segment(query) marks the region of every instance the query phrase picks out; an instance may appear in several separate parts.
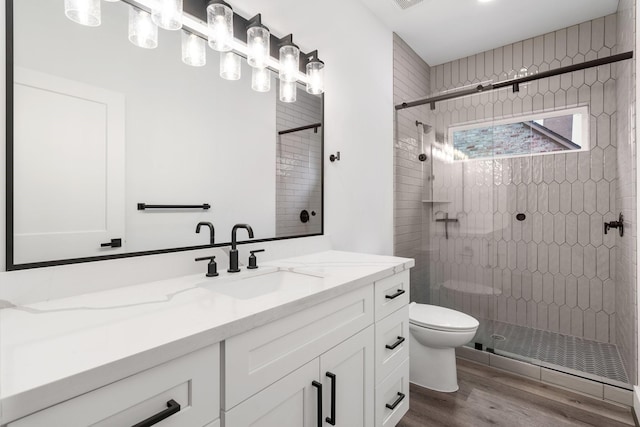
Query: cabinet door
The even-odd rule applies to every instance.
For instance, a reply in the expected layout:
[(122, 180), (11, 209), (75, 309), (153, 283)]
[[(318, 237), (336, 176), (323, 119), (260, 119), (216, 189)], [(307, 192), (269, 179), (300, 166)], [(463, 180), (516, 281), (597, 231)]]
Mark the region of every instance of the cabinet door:
[(223, 412), (224, 423), (225, 427), (280, 427), (284, 426), (291, 427), (317, 427), (318, 411), (318, 393), (322, 391), (312, 384), (317, 381), (319, 373), (319, 360), (316, 358), (310, 362), (238, 405), (228, 412)]
[(323, 426), (369, 427), (374, 424), (374, 329), (373, 325), (330, 350), (320, 357), (320, 366), (321, 380), (323, 384)]

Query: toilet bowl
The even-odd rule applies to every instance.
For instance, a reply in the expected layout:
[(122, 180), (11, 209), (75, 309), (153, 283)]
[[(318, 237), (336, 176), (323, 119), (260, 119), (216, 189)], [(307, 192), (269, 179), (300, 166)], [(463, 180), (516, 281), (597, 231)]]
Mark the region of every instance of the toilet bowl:
[(453, 392), (458, 390), (455, 353), (455, 348), (464, 345), (472, 340), (480, 323), (474, 318), (461, 312), (438, 306), (424, 304), (410, 303), (410, 382), (423, 387), (442, 392)]

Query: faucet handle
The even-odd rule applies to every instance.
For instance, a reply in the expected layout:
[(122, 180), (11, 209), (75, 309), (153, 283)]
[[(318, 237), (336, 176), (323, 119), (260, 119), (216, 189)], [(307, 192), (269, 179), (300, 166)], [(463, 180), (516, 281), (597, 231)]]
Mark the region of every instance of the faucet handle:
[(258, 269), (257, 260), (255, 253), (265, 252), (265, 249), (258, 249), (260, 250), (256, 250), (250, 251), (249, 264), (246, 269)]
[(217, 271), (217, 264), (215, 260), (216, 256), (207, 256), (209, 257), (204, 257), (196, 258), (195, 261), (199, 261), (210, 260), (207, 267), (207, 272), (206, 276), (209, 277), (215, 277), (219, 275)]

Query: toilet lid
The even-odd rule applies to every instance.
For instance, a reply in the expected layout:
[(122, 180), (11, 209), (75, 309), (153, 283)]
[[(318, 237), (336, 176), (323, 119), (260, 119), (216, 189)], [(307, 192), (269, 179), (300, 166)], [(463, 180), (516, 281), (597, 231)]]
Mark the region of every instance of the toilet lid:
[(410, 308), (410, 323), (427, 328), (444, 331), (468, 331), (477, 329), (480, 323), (474, 318), (464, 313), (443, 307), (432, 305), (411, 303)]

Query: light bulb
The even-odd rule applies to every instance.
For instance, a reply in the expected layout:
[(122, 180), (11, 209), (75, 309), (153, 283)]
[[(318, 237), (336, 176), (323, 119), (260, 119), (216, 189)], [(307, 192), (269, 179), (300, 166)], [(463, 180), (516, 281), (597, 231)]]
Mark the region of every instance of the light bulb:
[(182, 28), (183, 0), (154, 0), (152, 11), (152, 19), (155, 24), (161, 28), (168, 30), (178, 30)]
[(239, 80), (241, 77), (241, 58), (233, 52), (221, 52), (220, 57), (220, 76), (227, 80)]
[(206, 44), (205, 40), (196, 35), (185, 30), (182, 30), (182, 61), (187, 65), (199, 67), (206, 65)]
[(268, 68), (252, 68), (252, 90), (259, 92), (269, 92), (271, 87), (271, 73)]
[(99, 26), (101, 23), (101, 13), (100, 0), (65, 0), (65, 14), (68, 18), (77, 23), (83, 25), (93, 27)]
[(129, 38), (130, 42), (139, 47), (150, 49), (158, 47), (158, 27), (153, 22), (149, 13), (130, 5), (129, 14)]
[(247, 36), (248, 56), (247, 61), (251, 67), (264, 68), (267, 64), (267, 58), (269, 57), (270, 47), (270, 32), (265, 26), (252, 26), (247, 31)]
[(208, 36), (208, 43), (211, 48), (220, 52), (227, 52), (231, 50), (234, 35), (233, 28), (233, 10), (229, 5), (219, 0), (209, 1), (207, 8)]
[(280, 81), (279, 98), (281, 102), (287, 103), (291, 103), (296, 102), (297, 98), (297, 82), (286, 82)]
[(281, 81), (288, 82), (293, 82), (297, 81), (297, 74), (299, 70), (299, 56), (300, 52), (298, 47), (292, 44), (283, 46), (279, 49), (280, 69), (279, 77)]
[(306, 89), (308, 93), (316, 95), (324, 93), (324, 63), (321, 61), (316, 59), (308, 63), (306, 67), (306, 73), (308, 78), (307, 85)]

